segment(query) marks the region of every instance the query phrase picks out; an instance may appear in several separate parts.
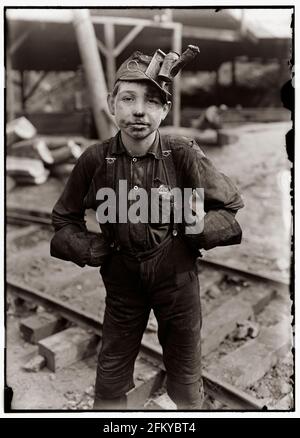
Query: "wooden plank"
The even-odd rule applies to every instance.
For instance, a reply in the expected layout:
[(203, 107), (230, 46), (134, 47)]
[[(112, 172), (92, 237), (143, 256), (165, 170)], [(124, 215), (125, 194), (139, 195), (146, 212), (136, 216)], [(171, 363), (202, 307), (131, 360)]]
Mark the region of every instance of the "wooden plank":
[(88, 124), (88, 119), (92, 116), (86, 111), (79, 112), (69, 112), (67, 113), (63, 112), (41, 113), (37, 112), (31, 113), (26, 114), (26, 116), (31, 123), (35, 126), (39, 135), (44, 135), (49, 136), (54, 133), (57, 136), (65, 136), (69, 135), (73, 137), (82, 136), (86, 134), (90, 135)]
[(92, 15), (91, 18), (92, 23), (94, 24), (113, 23), (114, 25), (129, 26), (136, 26), (141, 25), (145, 27), (156, 28), (161, 29), (159, 28), (174, 30), (179, 23), (169, 22), (156, 22), (152, 20), (143, 19), (128, 17), (116, 17)]
[(165, 372), (159, 366), (155, 366), (144, 360), (140, 358), (138, 358), (135, 364), (135, 370), (134, 375), (135, 387), (126, 394), (127, 400), (127, 407), (130, 409), (138, 408), (142, 408), (147, 399), (156, 391), (162, 386), (165, 376)]
[(26, 102), (34, 93), (37, 89), (41, 83), (46, 77), (49, 73), (49, 72), (45, 71), (47, 72), (42, 72), (42, 74), (40, 76), (31, 88), (26, 94), (24, 97), (24, 102)]
[(41, 339), (48, 337), (64, 329), (67, 325), (67, 321), (52, 314), (48, 312), (42, 312), (22, 320), (21, 321), (19, 326), (20, 330), (23, 335), (24, 339), (28, 342), (33, 343), (37, 343)]
[(169, 410), (167, 411), (173, 410), (177, 410), (177, 406), (176, 405), (170, 398), (167, 393), (163, 393), (163, 394), (151, 400), (151, 409), (158, 410)]
[(238, 321), (243, 319), (247, 319), (253, 315), (253, 311), (251, 306), (242, 300), (236, 298), (232, 298), (206, 316), (203, 322), (202, 333), (202, 355), (204, 356), (217, 349), (220, 343), (224, 340), (226, 336), (234, 330)]
[(224, 41), (229, 42), (239, 41), (240, 39), (239, 33), (235, 31), (226, 29), (213, 29), (205, 27), (184, 26), (183, 31), (183, 38), (194, 38), (202, 40)]
[[(247, 287), (245, 291), (241, 292), (238, 298), (234, 297), (203, 317), (203, 325), (201, 334), (202, 340), (202, 355), (204, 356), (215, 350), (225, 338), (229, 334), (236, 328), (237, 322), (248, 318), (261, 311), (272, 299), (276, 295), (273, 289), (252, 289), (250, 294)], [(143, 338), (143, 343), (147, 349), (155, 349), (157, 356), (161, 354), (161, 347), (157, 342), (157, 337), (156, 333), (145, 331)], [(225, 274), (218, 272), (218, 275), (213, 275), (213, 281), (204, 283), (204, 290), (206, 290), (214, 284), (219, 282)], [(202, 285), (200, 281), (200, 291), (203, 293)]]
[(55, 372), (57, 370), (65, 367), (79, 360), (87, 357), (96, 353), (97, 344), (99, 340), (97, 336), (84, 329), (77, 327), (72, 327), (70, 328), (39, 341), (38, 346), (40, 355), (45, 357), (47, 362), (47, 366), (50, 370)]
[(101, 41), (102, 40), (96, 39), (97, 46), (100, 51), (103, 55), (107, 57), (108, 55), (108, 51), (107, 49)]
[(290, 319), (288, 318), (273, 326), (262, 329), (258, 337), (254, 340), (249, 341), (241, 347), (221, 358), (218, 363), (214, 363), (208, 367), (208, 371), (213, 374), (216, 378), (221, 378), (228, 382), (241, 388), (246, 388), (264, 376), (269, 369), (276, 364), (277, 360), (291, 348), (291, 330)]

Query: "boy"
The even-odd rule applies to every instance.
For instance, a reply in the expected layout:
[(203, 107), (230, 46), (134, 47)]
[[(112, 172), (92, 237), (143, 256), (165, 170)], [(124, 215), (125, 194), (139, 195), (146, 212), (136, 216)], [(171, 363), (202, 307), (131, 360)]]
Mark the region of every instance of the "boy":
[[(172, 136), (160, 136), (158, 129), (170, 109), (169, 94), (167, 85), (183, 65), (184, 54), (177, 60), (173, 53), (166, 56), (160, 50), (152, 57), (136, 52), (118, 68), (114, 90), (108, 97), (109, 108), (120, 130), (117, 135), (101, 144), (92, 145), (82, 155), (75, 166), (64, 191), (53, 210), (53, 224), (57, 233), (51, 249), (52, 255), (73, 261), (79, 265), (101, 266), (100, 270), (107, 292), (101, 350), (99, 354), (96, 379), (94, 409), (126, 409), (126, 392), (133, 388), (133, 368), (152, 307), (158, 322), (158, 337), (163, 350), (163, 359), (167, 374), (167, 392), (179, 409), (200, 409), (203, 401), (203, 390), (201, 376), (201, 344), (200, 340), (201, 314), (196, 259), (199, 254), (197, 249), (240, 243), (241, 231), (234, 218), (236, 211), (244, 205), (235, 187), (227, 177), (216, 170), (193, 140)], [(204, 188), (204, 207), (206, 214), (204, 220), (188, 212), (184, 217), (185, 223), (173, 219), (181, 208), (171, 195), (174, 188), (196, 190)], [(84, 213), (87, 208), (97, 209), (97, 219), (101, 223), (102, 237), (86, 232)], [(162, 215), (158, 221), (149, 214), (131, 215), (136, 193), (145, 200), (139, 207), (147, 213), (156, 206)], [(166, 198), (172, 203), (169, 221), (164, 215)], [(152, 190), (163, 197), (150, 205)], [(129, 203), (125, 216), (122, 202), (126, 199)], [(107, 199), (112, 193), (116, 194), (117, 203)]]

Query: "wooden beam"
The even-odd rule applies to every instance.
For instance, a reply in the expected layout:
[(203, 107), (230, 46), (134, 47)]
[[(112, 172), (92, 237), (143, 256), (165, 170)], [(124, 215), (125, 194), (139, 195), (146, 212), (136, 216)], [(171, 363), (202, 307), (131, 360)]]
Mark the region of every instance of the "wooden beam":
[(96, 353), (96, 349), (99, 338), (94, 334), (90, 333), (90, 332), (79, 327), (72, 327), (43, 339), (38, 342), (39, 354), (46, 358), (47, 366), (50, 370), (54, 372), (84, 358), (88, 357)]
[(292, 330), (290, 318), (283, 317), (280, 322), (274, 325), (262, 328), (257, 338), (248, 341), (238, 348), (219, 359), (217, 363), (212, 363), (208, 368), (208, 372), (213, 374), (217, 378), (221, 379), (239, 388), (244, 389), (252, 385), (264, 376), (277, 362), (279, 358), (284, 356), (292, 347)]
[(47, 337), (52, 335), (60, 331), (66, 327), (67, 321), (60, 318), (51, 313), (45, 311), (41, 313), (39, 313), (21, 320), (19, 327), (24, 339), (30, 343), (36, 343), (40, 340)]
[(12, 70), (11, 54), (10, 53), (8, 49), (6, 56), (6, 87), (7, 109), (7, 120), (8, 122), (14, 119), (15, 117), (15, 105), (14, 92), (14, 88)]
[(101, 60), (99, 55), (96, 37), (94, 28), (90, 18), (89, 9), (74, 9), (73, 12), (74, 21), (73, 22), (80, 53), (85, 71), (86, 76), (89, 89), (94, 118), (99, 138), (102, 140), (109, 138), (114, 133), (113, 128), (107, 115), (108, 111), (107, 104), (107, 88)]
[(91, 16), (91, 20), (93, 24), (97, 24), (112, 23), (117, 25), (130, 26), (134, 26), (143, 25), (144, 27), (161, 28), (167, 29), (174, 30), (174, 29), (178, 23), (170, 22), (156, 22), (151, 20), (143, 19), (139, 19), (127, 17), (120, 17), (100, 16)]
[(97, 46), (98, 48), (103, 55), (107, 57), (108, 55), (108, 51), (107, 49), (102, 42), (98, 39), (96, 40)]
[(21, 79), (21, 105), (23, 112), (26, 108), (26, 104), (25, 91), (26, 73), (25, 71), (21, 71), (20, 73)]
[(9, 49), (9, 51), (10, 55), (14, 55), (13, 54), (23, 43), (28, 37), (32, 30), (33, 29), (29, 29), (25, 31), (24, 31), (11, 45)]
[(114, 24), (110, 23), (105, 23), (104, 26), (104, 35), (105, 43), (107, 50), (106, 64), (107, 70), (106, 69), (107, 75), (108, 88), (112, 91), (115, 79), (116, 73), (116, 63), (114, 51), (115, 47), (115, 33)]
[(13, 78), (13, 84), (19, 87), (21, 86), (21, 81), (16, 79), (17, 78)]
[(25, 102), (31, 97), (36, 90), (40, 84), (45, 78), (49, 73), (50, 72), (43, 72), (40, 77), (39, 77), (35, 83), (31, 88), (28, 93), (24, 96)]
[(253, 315), (253, 310), (251, 305), (235, 297), (227, 301), (216, 309), (209, 313), (204, 320), (202, 331), (202, 344), (201, 348), (203, 357), (217, 349), (226, 336), (232, 332), (236, 327), (237, 321), (247, 319)]
[(211, 40), (232, 42), (241, 40), (239, 32), (234, 31), (230, 30), (205, 28), (190, 26), (183, 26), (183, 32), (182, 36), (185, 38), (191, 38)]
[(114, 50), (114, 53), (115, 57), (119, 56), (124, 49), (129, 45), (144, 28), (145, 26), (142, 24), (136, 26), (132, 29), (130, 31), (123, 39)]
[[(181, 88), (180, 79), (181, 73), (180, 75), (180, 71), (175, 77), (173, 81), (173, 125), (178, 128), (180, 125), (181, 113), (180, 115), (181, 109)], [(182, 25), (178, 23), (174, 28), (172, 40), (172, 50), (180, 54), (181, 54), (182, 50)]]

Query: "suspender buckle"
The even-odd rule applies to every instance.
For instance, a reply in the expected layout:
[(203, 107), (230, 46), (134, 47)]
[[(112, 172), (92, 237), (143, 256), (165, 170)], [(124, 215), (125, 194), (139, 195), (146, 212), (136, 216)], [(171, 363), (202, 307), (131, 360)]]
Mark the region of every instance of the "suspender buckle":
[(114, 163), (116, 159), (115, 157), (107, 157), (105, 158), (107, 162), (107, 164), (114, 164)]

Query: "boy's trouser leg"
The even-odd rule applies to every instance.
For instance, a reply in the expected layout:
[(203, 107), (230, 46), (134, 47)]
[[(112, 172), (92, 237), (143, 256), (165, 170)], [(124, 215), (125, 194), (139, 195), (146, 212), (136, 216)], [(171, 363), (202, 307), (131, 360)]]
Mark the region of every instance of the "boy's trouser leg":
[(133, 278), (128, 278), (129, 274), (122, 271), (120, 264), (114, 263), (111, 269), (114, 275), (106, 275), (102, 274), (105, 284), (107, 293), (102, 338), (102, 343), (98, 359), (95, 389), (95, 396), (94, 409), (122, 409), (126, 407), (125, 398), (125, 393), (134, 387), (133, 377), (134, 365), (135, 360), (139, 351), (142, 337), (147, 324), (150, 310), (141, 293), (137, 283), (135, 289), (132, 284)]
[[(163, 288), (160, 288), (158, 283), (153, 295), (155, 315), (158, 321), (158, 334), (159, 340), (163, 348), (163, 358), (167, 373), (167, 388), (168, 394), (180, 410), (201, 409), (203, 398), (203, 389), (201, 375), (201, 312), (198, 277), (195, 269), (183, 272), (180, 263), (176, 266), (175, 246), (173, 254), (173, 263), (175, 260), (175, 275), (167, 282), (163, 283)], [(180, 252), (183, 258), (185, 253)], [(178, 257), (179, 263), (182, 258)]]

